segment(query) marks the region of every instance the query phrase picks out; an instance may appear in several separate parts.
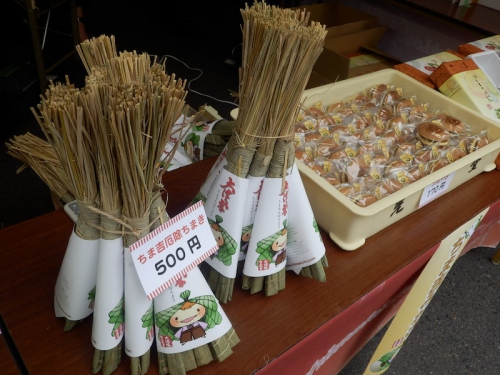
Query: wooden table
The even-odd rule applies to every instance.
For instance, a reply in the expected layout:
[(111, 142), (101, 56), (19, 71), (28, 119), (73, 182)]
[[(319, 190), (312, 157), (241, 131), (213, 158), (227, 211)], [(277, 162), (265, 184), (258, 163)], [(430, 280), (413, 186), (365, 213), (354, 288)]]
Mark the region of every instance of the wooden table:
[[(204, 374), (250, 374), (260, 368), (259, 374), (287, 373), (287, 366), (296, 369), (293, 373), (306, 373), (320, 362), (325, 364), (315, 374), (337, 372), (394, 314), (405, 295), (441, 240), (458, 227), (487, 207), (494, 207), (483, 221), (497, 220), (500, 215), (500, 171), (496, 170), (478, 176), (386, 229), (367, 239), (366, 244), (357, 250), (350, 252), (342, 250), (323, 233), (330, 265), (325, 284), (287, 272), (286, 289), (271, 298), (261, 294), (251, 295), (241, 289), (237, 279), (233, 300), (223, 307), (241, 340), (230, 357), (221, 363), (211, 363), (188, 373), (193, 375)], [(55, 282), (73, 224), (61, 209), (43, 216), (0, 230), (2, 261), (0, 265), (0, 313), (30, 374), (91, 374), (93, 348), (90, 340), (92, 321), (90, 317), (69, 332), (63, 332), (63, 320), (54, 317), (53, 296)], [(171, 216), (183, 210), (199, 188), (214, 160), (210, 159), (167, 173), (164, 180), (169, 195), (168, 210)], [(116, 374), (129, 374), (129, 360), (125, 355)], [(152, 364), (148, 373), (157, 374), (156, 355), (153, 348)]]
[(0, 334), (0, 355), (1, 373), (5, 375), (14, 375), (21, 374), (21, 372), (12, 356), (8, 346), (5, 339), (5, 333)]

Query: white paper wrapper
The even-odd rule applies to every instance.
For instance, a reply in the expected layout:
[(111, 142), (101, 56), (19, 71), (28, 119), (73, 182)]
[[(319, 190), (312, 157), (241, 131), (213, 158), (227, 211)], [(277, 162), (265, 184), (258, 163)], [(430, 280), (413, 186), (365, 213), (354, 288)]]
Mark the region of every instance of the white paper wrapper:
[(100, 244), (95, 300), (92, 331), (92, 343), (95, 348), (101, 350), (107, 350), (112, 349), (118, 345), (122, 338), (124, 333), (124, 322), (123, 299), (124, 288), (123, 284), (124, 270), (124, 251), (122, 237), (111, 240), (101, 239)]
[(287, 255), (288, 198), (288, 180), (286, 180), (284, 191), (283, 188), (283, 178), (266, 178), (264, 180), (258, 206), (255, 215), (252, 233), (244, 265), (243, 273), (248, 276), (253, 277), (267, 276), (276, 273), (285, 267)]
[(125, 273), (124, 271), (125, 281), (125, 351), (128, 356), (133, 357), (139, 357), (146, 353), (153, 343), (154, 333), (153, 308), (153, 301), (149, 300), (142, 286), (133, 262), (129, 248), (124, 248)]
[(200, 200), (206, 202), (208, 196), (213, 189), (218, 179), (220, 174), (224, 169), (224, 167), (227, 163), (226, 155), (227, 149), (227, 145), (223, 151), (218, 157), (216, 161), (209, 172), (205, 181), (202, 185), (194, 200), (193, 204), (194, 203)]
[(73, 229), (70, 237), (56, 283), (54, 301), (55, 315), (58, 317), (65, 317), (70, 320), (74, 321), (83, 319), (93, 313), (95, 288), (96, 284), (98, 256), (100, 240), (84, 240), (77, 236)]
[(253, 229), (253, 225), (263, 183), (264, 177), (260, 177), (248, 176), (247, 179), (249, 183), (248, 190), (248, 196), (245, 205), (245, 209), (243, 217), (243, 226), (240, 241), (239, 261), (243, 261), (245, 259), (251, 235)]
[(194, 162), (198, 161), (203, 160), (203, 156), (205, 140), (206, 136), (212, 133), (212, 130), (216, 123), (221, 120), (216, 120), (209, 122), (203, 122), (192, 126), (191, 130), (186, 133), (180, 142), (180, 146), (185, 154)]
[(240, 241), (245, 205), (248, 189), (248, 179), (238, 177), (224, 169), (222, 169), (207, 198), (205, 205), (205, 210), (212, 228), (213, 234), (220, 248), (205, 261), (221, 274), (229, 278), (235, 278), (236, 276), (240, 245)]
[(291, 173), (288, 177), (289, 183), (289, 199), (291, 203), (289, 207), (288, 218), (288, 230), (287, 261), (286, 270), (292, 270), (297, 273), (304, 267), (314, 264), (321, 260), (326, 250), (322, 239), (299, 172), (295, 163)]
[(156, 342), (158, 351), (163, 353), (172, 354), (194, 349), (218, 339), (230, 330), (231, 324), (211, 290), (199, 269), (196, 266), (174, 284), (154, 299)]

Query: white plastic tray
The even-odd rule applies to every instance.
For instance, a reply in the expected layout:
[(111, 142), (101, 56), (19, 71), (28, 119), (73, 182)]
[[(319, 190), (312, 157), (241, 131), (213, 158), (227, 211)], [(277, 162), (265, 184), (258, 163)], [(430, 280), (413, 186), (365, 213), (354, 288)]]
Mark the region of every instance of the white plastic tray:
[(405, 97), (415, 95), (419, 102), (428, 102), (430, 110), (437, 109), (449, 113), (470, 125), (475, 134), (487, 129), (490, 144), (468, 155), (382, 199), (367, 207), (359, 207), (304, 164), (297, 160), (297, 164), (318, 225), (328, 232), (332, 240), (345, 250), (354, 250), (362, 246), (367, 238), (419, 209), (421, 195), (425, 188), (440, 179), (453, 174), (450, 185), (446, 191), (448, 192), (484, 171), (492, 171), (495, 167), (495, 160), (500, 150), (500, 125), (480, 114), (452, 100), (438, 92), (394, 69), (383, 70), (336, 83), (306, 90), (304, 94), (304, 105), (307, 109), (320, 100), (325, 104), (337, 102), (351, 95), (379, 83), (392, 84), (403, 88)]

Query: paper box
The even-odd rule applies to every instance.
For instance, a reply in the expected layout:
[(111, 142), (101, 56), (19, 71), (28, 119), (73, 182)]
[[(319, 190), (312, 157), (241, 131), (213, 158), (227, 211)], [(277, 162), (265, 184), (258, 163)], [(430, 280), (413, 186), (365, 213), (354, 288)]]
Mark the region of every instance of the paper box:
[(484, 73), (497, 89), (500, 89), (500, 58), (495, 51), (487, 51), (469, 55), (468, 58), (472, 59), (476, 64)]
[(305, 10), (310, 13), (310, 20), (318, 22), (326, 26), (328, 33), (326, 38), (330, 38), (355, 33), (359, 31), (379, 26), (379, 21), (378, 17), (369, 14), (342, 4), (337, 2), (326, 2), (328, 3), (323, 3), (293, 8), (296, 9)]
[(431, 80), (430, 75), (444, 62), (462, 60), (464, 56), (450, 50), (427, 56), (395, 65), (394, 68), (402, 72), (431, 88), (436, 89), (435, 83)]
[(489, 50), (493, 50), (500, 54), (500, 35), (497, 35), (489, 37), (483, 39), (463, 44), (458, 46), (457, 52), (462, 55), (467, 56), (471, 54), (477, 53)]
[(471, 58), (463, 60), (443, 63), (431, 74), (431, 78), (441, 93), (454, 100), (474, 110), (495, 121), (500, 122), (500, 92)]

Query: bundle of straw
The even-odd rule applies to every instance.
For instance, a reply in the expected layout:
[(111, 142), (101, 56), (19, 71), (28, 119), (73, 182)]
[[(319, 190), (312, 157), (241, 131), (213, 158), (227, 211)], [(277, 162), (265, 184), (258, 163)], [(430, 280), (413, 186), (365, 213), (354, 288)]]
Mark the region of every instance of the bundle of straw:
[[(51, 83), (40, 103), (37, 107), (38, 111), (31, 109), (45, 135), (47, 140), (51, 144), (68, 179), (69, 188), (75, 197), (80, 210), (79, 216), (75, 224), (75, 228), (67, 248), (56, 286), (55, 307), (57, 316), (66, 316), (65, 330), (69, 330), (79, 321), (92, 313), (92, 293), (95, 283), (96, 270), (100, 219), (94, 209), (98, 195), (98, 189), (93, 154), (94, 139), (86, 121), (83, 109), (80, 103), (81, 92), (70, 83), (66, 76), (66, 84)], [(78, 273), (74, 268), (73, 257), (81, 257), (87, 267), (78, 267)], [(62, 300), (70, 301), (65, 305)], [(91, 299), (89, 305), (87, 299)]]
[[(200, 116), (200, 112), (191, 115), (189, 119), (173, 127), (177, 119), (187, 117), (181, 113), (188, 109), (185, 103), (185, 83), (164, 73), (164, 65), (154, 64), (150, 65), (146, 54), (126, 53), (115, 54), (114, 41), (103, 36), (82, 44), (78, 50), (89, 74), (86, 86), (94, 87), (104, 81), (107, 93), (99, 98), (111, 98), (106, 105), (110, 108), (103, 118), (110, 121), (110, 126), (101, 126), (101, 130), (109, 128), (116, 143), (119, 171), (122, 181), (122, 193), (125, 202), (133, 202), (137, 205), (125, 205), (123, 210), (125, 225), (129, 233), (125, 237), (124, 247), (127, 247), (149, 231), (155, 229), (168, 219), (165, 205), (161, 197), (161, 177), (174, 155), (178, 142), (174, 144), (172, 151), (166, 159), (160, 160), (167, 140), (173, 138), (182, 139), (183, 131)], [(212, 351), (218, 360), (225, 358), (215, 350), (218, 346), (211, 342), (210, 347), (206, 345), (175, 355), (158, 352), (160, 373), (184, 374), (188, 370), (205, 364), (213, 360)], [(142, 301), (144, 314), (140, 313), (135, 320), (144, 322), (142, 326), (148, 329), (147, 338), (151, 340), (153, 306), (165, 304), (166, 294), (157, 296), (152, 305), (145, 300), (137, 286), (136, 276), (128, 263), (126, 277), (125, 300)], [(149, 365), (149, 350), (139, 357), (132, 356), (131, 373), (145, 373)], [(129, 353), (137, 352), (137, 347), (129, 341), (134, 340), (134, 334), (126, 334), (126, 348)], [(126, 332), (130, 331), (136, 309), (131, 309), (126, 315)], [(231, 342), (234, 346), (237, 341), (234, 333)], [(138, 156), (130, 164), (130, 156)], [(224, 349), (224, 357), (232, 352)], [(103, 354), (96, 350), (96, 357)], [(102, 136), (109, 130), (104, 130)]]
[(57, 197), (64, 203), (68, 203), (74, 200), (74, 195), (72, 191), (72, 187), (64, 170), (51, 144), (44, 140), (28, 132), (23, 135), (15, 136), (6, 143), (7, 149), (7, 153), (11, 156), (21, 161), (24, 164), (18, 169), (17, 173), (19, 173), (28, 167), (32, 169)]
[[(266, 5), (264, 2), (255, 2), (251, 7), (247, 5), (241, 12), (243, 19), (243, 41), (242, 64), (240, 71), (239, 110), (234, 133), (228, 144), (226, 157), (227, 161), (226, 169), (237, 176), (245, 178), (250, 176), (260, 178), (266, 177), (275, 148), (276, 141), (283, 139), (290, 143), (293, 132), (293, 125), (300, 108), (300, 101), (314, 64), (322, 50), (326, 31), (324, 26), (313, 22), (309, 24), (308, 13)], [(212, 268), (208, 277), (209, 283), (219, 299), (224, 302), (231, 300), (232, 289), (234, 285), (234, 278), (226, 276)], [(262, 288), (264, 280), (244, 278), (244, 287), (256, 292)], [(282, 157), (278, 168), (291, 167), (294, 159), (284, 161)], [(290, 149), (286, 145), (285, 150), (290, 153)]]

